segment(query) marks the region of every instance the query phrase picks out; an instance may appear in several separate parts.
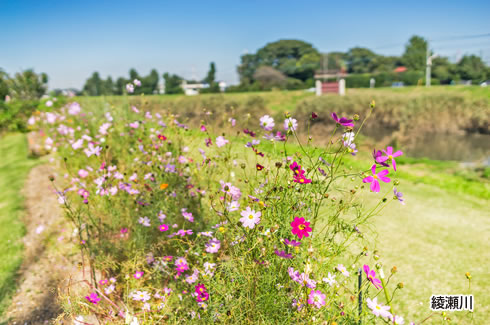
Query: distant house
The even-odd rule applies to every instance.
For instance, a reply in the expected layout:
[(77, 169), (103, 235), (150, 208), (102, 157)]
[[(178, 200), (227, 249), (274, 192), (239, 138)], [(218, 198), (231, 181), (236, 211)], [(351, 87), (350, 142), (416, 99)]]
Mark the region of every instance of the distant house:
[(396, 68), (394, 70), (395, 73), (401, 73), (407, 71), (407, 68), (403, 66), (400, 66)]
[(316, 95), (318, 96), (329, 93), (344, 95), (345, 93), (345, 78), (348, 74), (344, 67), (340, 69), (326, 70), (317, 71), (314, 76), (315, 81)]
[[(185, 95), (191, 96), (199, 94), (201, 89), (210, 88), (209, 84), (205, 83), (188, 83), (184, 80), (181, 85), (181, 87), (184, 91)], [(227, 87), (226, 83), (222, 81), (218, 83), (221, 92), (225, 91)]]
[(185, 95), (191, 96), (194, 95), (198, 95), (200, 89), (209, 88), (209, 85), (205, 83), (194, 83), (188, 84), (187, 81), (184, 80), (181, 85), (181, 87), (184, 91)]

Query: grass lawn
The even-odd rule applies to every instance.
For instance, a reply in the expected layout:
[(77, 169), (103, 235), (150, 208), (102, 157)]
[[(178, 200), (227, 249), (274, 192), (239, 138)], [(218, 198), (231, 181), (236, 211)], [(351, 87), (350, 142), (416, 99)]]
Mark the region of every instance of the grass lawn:
[(14, 291), (16, 284), (16, 272), (21, 264), (23, 248), (22, 238), (25, 232), (25, 228), (20, 218), (23, 210), (23, 199), (20, 193), (29, 170), (37, 163), (37, 160), (28, 158), (28, 150), (26, 136), (22, 134), (7, 134), (0, 137), (0, 157), (2, 157), (0, 164), (0, 190), (1, 194), (0, 205), (0, 315), (4, 312), (10, 300), (11, 295)]

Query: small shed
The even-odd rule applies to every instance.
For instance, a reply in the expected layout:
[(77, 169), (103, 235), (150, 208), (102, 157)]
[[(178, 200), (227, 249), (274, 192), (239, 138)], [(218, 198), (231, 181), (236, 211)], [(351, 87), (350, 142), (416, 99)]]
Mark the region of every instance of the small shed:
[(334, 94), (345, 95), (345, 80), (344, 78), (348, 75), (344, 69), (340, 69), (338, 70), (327, 70), (317, 71), (314, 76), (315, 80), (316, 91), (316, 95), (318, 96), (329, 93)]

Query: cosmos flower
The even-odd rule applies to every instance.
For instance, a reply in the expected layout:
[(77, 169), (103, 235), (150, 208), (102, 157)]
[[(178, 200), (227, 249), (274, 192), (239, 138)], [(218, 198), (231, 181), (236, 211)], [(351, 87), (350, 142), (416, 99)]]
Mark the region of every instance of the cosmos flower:
[(136, 271), (134, 275), (132, 276), (136, 279), (141, 279), (144, 274), (144, 271)]
[(382, 155), (377, 157), (376, 160), (376, 162), (381, 163), (386, 162), (384, 161), (390, 160), (393, 166), (393, 168), (396, 172), (396, 163), (395, 158), (400, 156), (404, 153), (403, 152), (399, 150), (395, 152), (393, 152), (393, 147), (389, 146), (388, 146), (386, 150), (382, 150), (382, 152), (386, 155), (382, 156)]
[(242, 210), (241, 214), (242, 218), (240, 218), (240, 222), (241, 221), (243, 226), (252, 229), (254, 228), (256, 224), (260, 223), (260, 219), (261, 213), (260, 211), (256, 212), (249, 207), (248, 207), (244, 210)]
[(366, 299), (367, 305), (371, 310), (374, 315), (379, 317), (380, 316), (384, 318), (389, 318), (391, 315), (390, 311), (389, 313), (390, 307), (388, 306), (384, 306), (380, 304), (377, 302), (377, 298), (376, 297), (372, 300), (369, 298)]
[(364, 265), (363, 267), (364, 271), (366, 274), (367, 278), (376, 288), (381, 289), (382, 287), (381, 280), (378, 279), (374, 276), (376, 276), (376, 272), (372, 269), (370, 269), (368, 265)]
[(126, 84), (126, 91), (129, 93), (133, 93), (134, 91), (134, 85), (130, 83)]
[(264, 130), (268, 131), (272, 131), (272, 130), (274, 127), (275, 126), (274, 119), (268, 115), (265, 115), (260, 118), (260, 125)]
[(332, 119), (338, 124), (347, 127), (354, 127), (353, 121), (352, 119), (348, 119), (344, 117), (343, 117), (339, 119), (336, 113), (334, 111), (331, 115)]
[(220, 136), (216, 138), (216, 144), (218, 147), (222, 147), (229, 143), (229, 140), (226, 139), (222, 136)]
[(297, 121), (296, 119), (289, 117), (291, 118), (287, 118), (284, 122), (284, 130), (289, 131), (289, 130), (294, 131), (297, 129), (298, 125)]
[(227, 210), (231, 212), (236, 211), (239, 209), (240, 205), (238, 201), (232, 201), (230, 202), (229, 202), (227, 206)]
[(134, 85), (140, 87), (141, 85), (141, 81), (137, 79), (134, 79), (133, 82)]
[(159, 231), (162, 232), (167, 231), (169, 229), (168, 225), (164, 224), (163, 224), (159, 226)]
[(90, 302), (94, 304), (97, 304), (101, 299), (98, 295), (97, 293), (93, 292), (94, 293), (89, 293), (91, 294), (85, 297), (89, 302)]
[(345, 266), (342, 264), (338, 264), (336, 268), (339, 272), (341, 272), (344, 276), (348, 277), (350, 274), (347, 270)]
[(151, 226), (150, 221), (150, 219), (149, 218), (145, 216), (146, 217), (141, 217), (138, 219), (138, 223), (139, 223), (144, 226), (146, 227), (150, 227)]
[(284, 242), (287, 246), (293, 247), (297, 247), (301, 245), (301, 242), (295, 241), (296, 240), (291, 240), (291, 241), (286, 238), (285, 237)]
[(96, 146), (96, 148), (92, 142), (91, 142), (88, 144), (88, 148), (85, 149), (84, 152), (87, 156), (88, 157), (93, 156), (91, 155), (99, 156), (102, 149), (100, 146)]
[(220, 246), (221, 242), (218, 240), (219, 239), (213, 238), (205, 245), (206, 247), (206, 252), (211, 253), (217, 253), (220, 248)]
[(327, 277), (326, 277), (321, 280), (325, 283), (327, 283), (331, 286), (333, 286), (338, 282), (334, 279), (337, 277), (333, 274), (332, 274), (329, 272)]
[(398, 189), (394, 188), (394, 199), (397, 199), (402, 205), (406, 205), (405, 204), (403, 197), (403, 193), (396, 190)]
[(371, 167), (372, 173), (373, 175), (367, 177), (363, 179), (363, 183), (371, 183), (370, 189), (374, 192), (378, 192), (380, 191), (380, 187), (378, 179), (379, 179), (384, 182), (390, 182), (390, 178), (386, 177), (387, 174), (389, 174), (389, 171), (385, 169), (376, 174), (376, 164), (372, 164), (374, 165)]
[(291, 259), (292, 258), (292, 254), (289, 254), (287, 253), (283, 250), (280, 251), (276, 249), (274, 252), (277, 256), (288, 259)]
[(302, 216), (301, 218), (295, 217), (294, 221), (292, 223), (291, 221), (292, 232), (293, 234), (298, 236), (299, 240), (300, 239), (304, 237), (309, 237), (309, 232), (312, 232), (312, 229), (310, 227), (310, 222), (305, 221), (305, 220)]
[(319, 309), (320, 308), (326, 304), (326, 295), (321, 293), (321, 291), (319, 290), (311, 290), (309, 295), (308, 298), (308, 304), (314, 305), (315, 307)]

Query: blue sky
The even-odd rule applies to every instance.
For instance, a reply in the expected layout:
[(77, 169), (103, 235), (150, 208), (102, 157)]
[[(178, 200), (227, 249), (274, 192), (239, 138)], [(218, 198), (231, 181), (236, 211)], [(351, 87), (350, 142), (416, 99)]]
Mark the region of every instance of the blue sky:
[[(286, 1), (212, 1), (91, 1), (44, 1), (0, 0), (0, 67), (11, 74), (29, 68), (48, 73), (51, 88), (82, 87), (85, 80), (93, 71), (97, 71), (104, 77), (110, 75), (114, 78), (127, 75), (130, 68), (134, 67), (141, 74), (145, 75), (154, 67), (161, 74), (165, 72), (176, 73), (185, 77), (203, 79), (212, 60), (217, 64), (217, 78), (232, 84), (237, 82), (236, 66), (240, 63), (240, 55), (254, 52), (267, 43), (281, 39), (300, 39), (310, 42), (321, 51), (345, 51), (355, 46), (368, 47), (382, 54), (400, 55), (409, 37), (415, 34), (437, 40), (460, 36), (490, 33), (490, 1)], [(490, 37), (461, 40), (433, 42), (435, 52), (454, 58), (467, 53), (483, 54), (485, 61), (490, 62)]]

